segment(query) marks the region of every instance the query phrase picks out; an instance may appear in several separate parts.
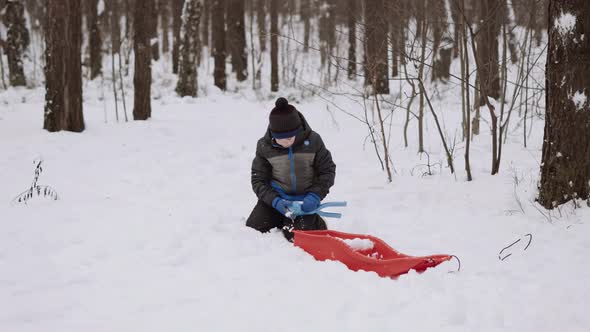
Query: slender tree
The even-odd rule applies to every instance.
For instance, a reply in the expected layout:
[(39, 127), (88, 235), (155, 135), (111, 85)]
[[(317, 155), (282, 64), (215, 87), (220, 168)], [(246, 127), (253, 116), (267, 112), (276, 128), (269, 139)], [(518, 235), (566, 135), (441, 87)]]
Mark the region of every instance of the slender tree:
[(105, 3), (106, 5), (106, 10), (108, 11), (108, 15), (110, 27), (110, 35), (111, 39), (112, 53), (116, 54), (120, 52), (121, 38), (121, 30), (120, 21), (121, 15), (119, 11), (119, 5), (118, 0), (109, 0)]
[[(267, 0), (256, 0), (256, 16), (260, 48), (261, 53), (267, 51), (267, 39), (266, 18), (266, 8), (267, 8), (266, 4)], [(305, 1), (309, 0), (302, 0)]]
[(151, 83), (152, 79), (151, 74), (152, 45), (150, 43), (152, 33), (151, 26), (153, 22), (151, 15), (151, 11), (154, 5), (154, 0), (135, 0), (134, 17), (134, 53), (135, 57), (134, 76), (134, 105), (133, 112), (134, 120), (148, 120), (151, 116)]
[(166, 0), (158, 0), (158, 8), (159, 20), (162, 31), (162, 53), (168, 53), (170, 50), (169, 29), (170, 9), (170, 1)]
[(590, 199), (590, 99), (590, 68), (588, 61), (590, 54), (590, 40), (586, 36), (590, 36), (590, 25), (588, 21), (590, 14), (590, 2), (585, 0), (550, 0), (549, 5), (549, 40), (546, 67), (546, 110), (539, 193), (539, 201), (544, 207), (549, 209), (575, 198)]
[(450, 30), (450, 26), (448, 20), (448, 13), (446, 7), (446, 1), (455, 1), (453, 0), (445, 0), (443, 1), (437, 1), (431, 5), (429, 12), (429, 18), (432, 23), (433, 39), (433, 55), (434, 53), (433, 63), (432, 80), (434, 81), (439, 80), (444, 82), (450, 78), (450, 69), (454, 45), (457, 41), (453, 37)]
[(89, 40), (88, 44), (90, 57), (90, 80), (94, 79), (102, 73), (102, 41), (101, 32), (99, 28), (99, 15), (97, 9), (99, 0), (90, 0), (86, 3), (88, 12), (87, 17), (87, 25), (89, 33)]
[(22, 86), (26, 85), (26, 80), (23, 68), (23, 55), (30, 42), (29, 33), (26, 25), (26, 21), (24, 15), (24, 9), (23, 2), (19, 0), (15, 0), (6, 2), (6, 9), (2, 18), (4, 23), (7, 28), (7, 38), (4, 47), (8, 59), (9, 75), (9, 81), (11, 86)]
[(304, 52), (308, 52), (309, 50), (309, 45), (311, 25), (310, 23), (312, 11), (311, 10), (311, 0), (301, 0), (301, 19), (303, 20), (304, 24), (304, 39), (303, 37)]
[(209, 46), (210, 32), (210, 3), (212, 2), (205, 0), (203, 4), (203, 8), (201, 16), (201, 34), (202, 32), (201, 41), (202, 45), (207, 47)]
[(347, 0), (348, 8), (347, 18), (348, 32), (348, 40), (349, 44), (348, 53), (348, 66), (347, 70), (349, 79), (354, 79), (356, 76), (356, 22), (357, 9), (356, 8), (357, 0)]
[[(149, 29), (150, 37), (150, 43), (152, 48), (151, 53), (153, 59), (157, 61), (160, 57), (159, 44), (158, 21), (159, 16), (158, 11), (156, 0), (149, 0), (150, 6), (148, 9), (150, 11), (143, 14), (149, 13), (151, 19), (151, 23), (145, 27)], [(135, 0), (140, 1), (142, 0)]]
[(213, 46), (212, 53), (215, 62), (214, 75), (214, 84), (220, 89), (224, 91), (226, 90), (226, 73), (225, 69), (226, 55), (226, 42), (225, 19), (225, 0), (213, 0), (211, 6), (212, 24), (212, 40)]
[(400, 10), (399, 2), (395, 1), (396, 2), (389, 3), (387, 9), (391, 16), (391, 21), (390, 19), (389, 26), (390, 34), (389, 41), (391, 52), (391, 76), (394, 77), (398, 76), (399, 72), (399, 42), (401, 27), (401, 17), (403, 14)]
[(270, 28), (271, 34), (271, 92), (277, 92), (279, 88), (278, 69), (278, 11), (277, 0), (270, 0), (270, 8), (271, 24)]
[[(500, 96), (499, 55), (499, 38), (501, 23), (500, 19), (503, 7), (500, 0), (482, 0), (480, 3), (480, 16), (482, 18), (476, 37), (478, 58), (479, 56), (478, 65), (478, 76), (481, 85), (485, 85), (485, 90), (488, 96), (497, 100)], [(480, 95), (480, 105), (484, 105), (486, 96)]]
[(197, 66), (198, 50), (200, 46), (199, 33), (199, 28), (200, 18), (202, 14), (203, 6), (202, 0), (186, 0), (184, 5), (183, 14), (183, 19), (181, 31), (181, 39), (182, 43), (180, 47), (179, 72), (179, 78), (176, 91), (180, 96), (189, 96), (196, 97), (198, 88), (197, 80), (198, 76)]
[(388, 47), (387, 38), (388, 26), (387, 22), (388, 18), (383, 9), (386, 8), (385, 4), (385, 0), (365, 0), (365, 58), (365, 85), (372, 85), (373, 89), (379, 94), (389, 94), (388, 67), (388, 58), (387, 53)]
[(184, 0), (172, 0), (172, 8), (173, 30), (173, 46), (172, 53), (173, 73), (178, 73), (178, 67), (179, 49), (181, 41), (180, 38), (181, 22), (181, 18)]
[(246, 45), (245, 22), (245, 7), (244, 0), (227, 0), (227, 39), (229, 44), (228, 47), (231, 57), (232, 71), (236, 72), (238, 81), (243, 81), (247, 79), (247, 60)]
[(45, 61), (46, 88), (44, 114), (44, 129), (53, 132), (63, 130), (78, 132), (82, 132), (84, 128), (82, 101), (81, 45), (82, 36), (81, 29), (81, 19), (82, 13), (80, 0), (48, 0), (46, 3), (47, 17), (45, 37), (46, 42)]

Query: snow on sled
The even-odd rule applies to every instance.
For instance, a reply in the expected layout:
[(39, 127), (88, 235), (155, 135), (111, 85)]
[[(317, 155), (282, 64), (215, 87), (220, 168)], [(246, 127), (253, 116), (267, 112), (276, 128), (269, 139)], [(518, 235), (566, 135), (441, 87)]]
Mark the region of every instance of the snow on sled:
[(379, 238), (372, 236), (347, 233), (329, 230), (311, 231), (294, 230), (294, 244), (310, 254), (319, 261), (330, 260), (340, 261), (353, 271), (363, 270), (375, 272), (382, 277), (396, 277), (413, 269), (420, 273), (429, 268), (434, 267), (454, 257), (449, 255), (436, 255), (419, 257), (409, 256), (396, 251)]

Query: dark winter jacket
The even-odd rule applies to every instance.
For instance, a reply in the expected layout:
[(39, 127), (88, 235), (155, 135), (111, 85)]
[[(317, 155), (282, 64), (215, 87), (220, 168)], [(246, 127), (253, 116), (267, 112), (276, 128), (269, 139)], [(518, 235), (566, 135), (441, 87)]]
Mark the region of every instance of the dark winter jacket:
[(272, 187), (271, 182), (278, 188), (282, 189), (287, 195), (303, 195), (310, 192), (315, 193), (323, 200), (328, 193), (330, 188), (334, 183), (336, 166), (333, 161), (330, 153), (326, 148), (319, 134), (311, 130), (303, 115), (298, 112), (302, 123), (302, 130), (297, 134), (294, 144), (289, 148), (285, 148), (277, 144), (272, 137), (269, 128), (265, 135), (257, 143), (256, 155), (252, 163), (251, 184), (258, 198), (270, 206), (275, 197), (279, 196), (279, 192)]

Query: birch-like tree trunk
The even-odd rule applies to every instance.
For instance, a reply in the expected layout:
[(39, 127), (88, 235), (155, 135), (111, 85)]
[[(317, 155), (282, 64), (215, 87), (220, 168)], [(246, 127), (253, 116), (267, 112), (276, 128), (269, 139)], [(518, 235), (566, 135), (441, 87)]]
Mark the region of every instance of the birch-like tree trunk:
[(179, 75), (176, 91), (181, 97), (188, 96), (196, 97), (198, 89), (198, 74), (197, 67), (200, 44), (199, 35), (199, 25), (203, 7), (203, 0), (186, 0), (184, 6), (182, 18), (181, 39), (179, 65)]

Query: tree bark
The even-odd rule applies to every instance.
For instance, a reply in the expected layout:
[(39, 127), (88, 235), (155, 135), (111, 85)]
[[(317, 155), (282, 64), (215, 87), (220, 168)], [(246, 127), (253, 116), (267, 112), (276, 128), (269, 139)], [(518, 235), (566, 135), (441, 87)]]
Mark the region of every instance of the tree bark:
[[(479, 59), (478, 64), (482, 67), (478, 69), (480, 84), (485, 86), (488, 96), (497, 100), (500, 96), (499, 57), (499, 43), (498, 38), (500, 31), (500, 15), (502, 12), (501, 0), (482, 0), (480, 3), (480, 15), (483, 20), (479, 26), (476, 38), (477, 46), (477, 51)], [(480, 96), (480, 105), (485, 105), (485, 95)]]
[(210, 1), (205, 0), (203, 4), (203, 11), (201, 21), (202, 22), (201, 27), (201, 34), (202, 32), (201, 42), (204, 47), (208, 47), (209, 45), (210, 33)]
[(229, 49), (231, 57), (232, 71), (236, 72), (237, 80), (241, 82), (247, 79), (247, 60), (246, 45), (245, 22), (245, 9), (244, 0), (225, 0), (228, 1), (227, 8), (227, 30), (229, 46)]
[(181, 43), (180, 38), (181, 23), (182, 9), (184, 4), (184, 0), (172, 0), (172, 7), (173, 29), (173, 46), (172, 53), (173, 73), (178, 73), (178, 68), (179, 48)]
[(7, 37), (4, 48), (7, 56), (9, 69), (9, 81), (11, 86), (26, 86), (26, 80), (23, 68), (23, 55), (30, 42), (29, 33), (26, 27), (26, 22), (24, 14), (24, 7), (22, 1), (8, 1), (6, 4), (6, 11), (3, 17), (3, 21), (7, 28)]
[(118, 0), (108, 0), (106, 3), (108, 14), (110, 27), (111, 41), (112, 53), (116, 54), (120, 52), (121, 38), (120, 16)]
[(98, 0), (89, 0), (88, 4), (88, 8), (87, 23), (89, 34), (89, 38), (88, 45), (89, 43), (90, 63), (90, 79), (92, 80), (98, 76), (102, 73), (102, 48), (101, 50), (102, 43), (101, 32), (99, 26), (99, 16), (97, 10)]
[(44, 129), (53, 132), (63, 130), (78, 132), (82, 132), (84, 128), (82, 101), (81, 43), (82, 38), (81, 27), (81, 19), (82, 13), (80, 0), (48, 0), (46, 4), (47, 8), (47, 30), (45, 34), (46, 41), (45, 60), (46, 91), (44, 113)]
[(199, 23), (203, 8), (202, 0), (186, 0), (184, 5), (182, 26), (181, 31), (181, 39), (182, 43), (180, 47), (179, 72), (179, 79), (177, 85), (176, 91), (181, 97), (188, 96), (196, 97), (198, 89), (198, 76), (197, 66), (200, 43), (199, 36)]
[(158, 12), (160, 19), (160, 23), (162, 31), (162, 53), (167, 53), (170, 51), (169, 30), (170, 8), (170, 4), (168, 0), (158, 0)]
[(150, 42), (152, 34), (152, 29), (150, 28), (153, 24), (151, 12), (154, 5), (154, 0), (137, 0), (135, 3), (134, 18), (134, 52), (135, 56), (134, 89), (134, 105), (133, 112), (134, 120), (148, 120), (151, 116), (151, 72), (152, 46)]
[(389, 42), (391, 49), (391, 56), (392, 60), (391, 65), (391, 77), (396, 77), (399, 73), (399, 42), (401, 18), (400, 8), (398, 2), (396, 2), (387, 5), (389, 6), (387, 9), (390, 14), (391, 18), (389, 24), (390, 35)]
[[(260, 50), (261, 52), (265, 52), (267, 49), (267, 40), (266, 17), (266, 0), (257, 0), (257, 11), (256, 11), (258, 31)], [(306, 1), (308, 0), (303, 0)]]
[(225, 11), (225, 0), (213, 0), (211, 5), (212, 25), (212, 39), (213, 47), (212, 52), (215, 64), (214, 73), (214, 84), (220, 89), (224, 91), (226, 90), (226, 74), (225, 70), (226, 52)]
[(546, 208), (550, 209), (575, 198), (588, 199), (590, 195), (590, 100), (590, 64), (587, 60), (590, 56), (590, 17), (590, 2), (583, 0), (550, 0), (549, 5), (549, 40), (546, 67), (546, 107), (545, 125), (538, 201)]
[[(159, 44), (158, 21), (159, 16), (156, 4), (156, 0), (149, 0), (150, 6), (149, 11), (151, 19), (151, 24), (147, 25), (146, 28), (149, 29), (150, 35), (150, 40), (149, 40), (152, 50), (151, 49), (152, 58), (157, 61), (160, 57)], [(141, 0), (135, 0), (138, 1), (143, 1)]]
[(447, 10), (445, 6), (445, 1), (437, 1), (430, 7), (430, 21), (433, 22), (433, 33), (434, 37), (433, 46), (434, 61), (433, 62), (432, 81), (447, 81), (450, 77), (450, 68), (452, 60), (454, 45), (457, 41), (454, 40), (449, 29), (450, 29)]
[(308, 53), (309, 49), (310, 32), (311, 28), (310, 26), (311, 12), (312, 14), (311, 7), (311, 0), (302, 0), (301, 5), (301, 13), (302, 19), (304, 22), (304, 38), (303, 40), (304, 52)]
[(389, 92), (387, 46), (387, 33), (388, 31), (387, 16), (382, 12), (385, 7), (385, 0), (365, 0), (365, 52), (366, 56), (365, 63), (365, 85), (372, 85), (373, 89), (379, 94), (388, 94)]
[(356, 8), (357, 0), (348, 0), (348, 11), (347, 15), (349, 48), (348, 49), (348, 69), (347, 67), (348, 74), (348, 78), (352, 80), (356, 78), (356, 13), (357, 9)]
[(277, 0), (270, 0), (270, 8), (271, 24), (270, 28), (271, 34), (271, 92), (277, 92), (279, 88), (278, 69), (278, 25)]

